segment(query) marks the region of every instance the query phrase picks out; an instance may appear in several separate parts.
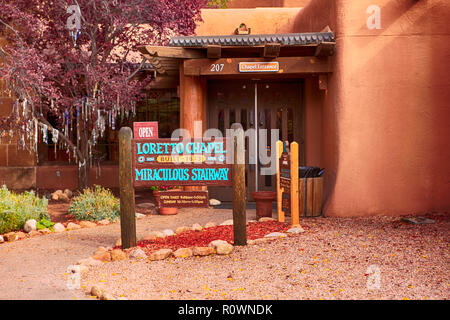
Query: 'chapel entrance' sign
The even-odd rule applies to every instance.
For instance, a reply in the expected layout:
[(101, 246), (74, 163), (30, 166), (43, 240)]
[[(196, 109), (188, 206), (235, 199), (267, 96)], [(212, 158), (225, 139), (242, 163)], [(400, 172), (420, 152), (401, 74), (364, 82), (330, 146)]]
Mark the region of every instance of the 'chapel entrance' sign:
[(240, 62), (239, 65), (239, 72), (278, 72), (279, 70), (279, 63), (275, 61), (276, 62)]

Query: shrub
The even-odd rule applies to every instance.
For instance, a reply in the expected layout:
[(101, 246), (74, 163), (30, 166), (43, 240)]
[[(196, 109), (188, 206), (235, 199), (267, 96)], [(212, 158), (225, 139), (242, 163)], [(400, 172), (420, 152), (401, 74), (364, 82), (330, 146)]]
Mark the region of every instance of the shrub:
[(119, 199), (115, 197), (109, 189), (102, 188), (101, 186), (95, 186), (94, 189), (86, 189), (79, 195), (73, 198), (68, 211), (71, 215), (72, 213), (77, 220), (82, 220), (97, 221), (105, 219), (113, 220), (120, 216), (120, 204)]
[(34, 219), (38, 221), (45, 219), (49, 220), (50, 218), (47, 212), (48, 200), (45, 198), (40, 198), (35, 195), (33, 191), (17, 194), (8, 190), (4, 184), (0, 189), (0, 234), (23, 229), (25, 222), (30, 219)]

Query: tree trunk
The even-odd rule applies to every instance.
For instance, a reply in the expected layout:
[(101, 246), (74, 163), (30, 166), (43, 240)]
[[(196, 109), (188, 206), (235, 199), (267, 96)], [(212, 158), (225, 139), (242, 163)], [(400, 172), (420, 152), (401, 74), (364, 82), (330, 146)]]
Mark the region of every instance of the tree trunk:
[(84, 190), (84, 189), (88, 188), (88, 177), (90, 166), (89, 167), (90, 160), (88, 140), (89, 138), (87, 130), (85, 121), (80, 121), (84, 124), (81, 128), (79, 143), (78, 148), (84, 159), (79, 159), (78, 178), (78, 187), (80, 191)]

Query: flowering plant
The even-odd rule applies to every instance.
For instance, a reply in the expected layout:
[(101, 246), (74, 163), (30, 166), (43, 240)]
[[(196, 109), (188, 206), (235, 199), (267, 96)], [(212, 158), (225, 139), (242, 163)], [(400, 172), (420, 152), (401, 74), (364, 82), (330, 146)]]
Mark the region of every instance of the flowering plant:
[(154, 191), (167, 191), (173, 189), (179, 189), (179, 187), (177, 186), (151, 186), (151, 190)]

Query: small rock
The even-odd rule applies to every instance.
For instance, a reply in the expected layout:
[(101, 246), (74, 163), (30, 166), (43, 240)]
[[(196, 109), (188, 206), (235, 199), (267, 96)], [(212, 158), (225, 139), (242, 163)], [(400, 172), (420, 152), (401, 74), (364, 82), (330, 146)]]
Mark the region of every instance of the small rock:
[(276, 237), (284, 237), (288, 236), (284, 233), (278, 232), (273, 232), (271, 233), (270, 233), (264, 236), (265, 238)]
[(115, 297), (113, 295), (106, 292), (103, 292), (100, 297), (100, 300), (115, 300)]
[(170, 249), (161, 249), (151, 253), (148, 258), (149, 260), (153, 261), (158, 260), (162, 260), (167, 258), (172, 255), (173, 251)]
[(181, 248), (177, 250), (172, 254), (177, 258), (183, 258), (190, 257), (194, 254), (193, 253), (192, 249), (188, 248)]
[(76, 263), (79, 265), (90, 266), (92, 266), (101, 265), (102, 263), (101, 261), (94, 259), (91, 257), (90, 257), (86, 259), (82, 259)]
[(2, 235), (0, 235), (0, 243), (3, 243), (5, 241)]
[(153, 240), (157, 238), (162, 238), (166, 237), (166, 234), (162, 232), (158, 231), (153, 231), (147, 234), (143, 237), (143, 240)]
[(251, 223), (255, 223), (259, 221), (253, 220), (249, 220), (248, 219), (247, 224)]
[(67, 226), (67, 230), (73, 230), (80, 229), (81, 227), (81, 226), (75, 223), (69, 222)]
[(288, 233), (290, 233), (297, 234), (305, 232), (305, 230), (301, 227), (294, 227), (289, 229), (285, 232)]
[(204, 227), (204, 228), (208, 228), (217, 226), (217, 224), (213, 222), (207, 222)]
[(233, 225), (233, 219), (228, 219), (230, 220), (227, 220), (221, 223), (220, 225), (223, 226), (229, 225)]
[(192, 229), (187, 226), (181, 226), (183, 227), (179, 227), (175, 230), (175, 234), (178, 234), (189, 231)]
[(58, 196), (58, 200), (65, 202), (69, 202), (70, 200), (68, 196), (64, 193), (63, 193), (59, 195)]
[(221, 204), (221, 201), (220, 201), (216, 199), (210, 199), (209, 202), (210, 205), (213, 206), (217, 206)]
[(136, 219), (140, 219), (145, 217), (145, 214), (137, 213), (136, 211), (135, 215)]
[(101, 291), (98, 287), (94, 286), (93, 286), (90, 291), (90, 294), (93, 296), (100, 297), (101, 295)]
[(274, 239), (275, 238), (257, 238), (259, 239), (254, 239), (253, 242), (253, 244), (259, 244), (268, 242)]
[(169, 229), (166, 229), (161, 232), (163, 233), (167, 236), (173, 236), (175, 234), (173, 230)]
[(137, 209), (138, 208), (149, 209), (155, 208), (155, 204), (153, 203), (143, 203), (139, 204), (136, 204)]
[(73, 194), (73, 192), (71, 190), (67, 189), (65, 189), (63, 193), (69, 198), (72, 198)]
[(59, 196), (59, 195), (63, 194), (63, 191), (61, 190), (57, 190), (53, 193), (55, 194)]
[(78, 223), (80, 224), (79, 225), (84, 228), (92, 228), (97, 226), (97, 224), (93, 222), (89, 221), (82, 221)]
[(18, 238), (17, 234), (14, 232), (10, 232), (3, 235), (5, 241), (9, 242), (17, 240)]
[(52, 194), (51, 197), (51, 199), (55, 201), (59, 200), (59, 196), (56, 194)]
[(30, 231), (32, 232), (28, 233), (28, 236), (33, 237), (37, 235), (40, 235), (40, 232), (36, 230), (37, 231)]
[(51, 233), (51, 230), (47, 228), (46, 228), (39, 230), (39, 233), (43, 234), (47, 234)]
[(211, 242), (210, 242), (208, 246), (214, 248), (217, 254), (221, 255), (225, 255), (231, 253), (233, 249), (233, 246), (227, 242), (223, 240), (215, 240)]
[(26, 237), (26, 234), (22, 232), (16, 232), (17, 237), (18, 239), (22, 239)]
[(143, 259), (147, 258), (147, 256), (145, 252), (141, 249), (139, 248), (137, 248), (130, 251), (129, 255), (130, 259)]
[(196, 223), (192, 225), (191, 229), (194, 231), (201, 231), (203, 229), (201, 225), (197, 223)]
[(25, 222), (24, 229), (25, 232), (29, 233), (29, 232), (37, 230), (37, 221), (34, 219), (30, 219)]
[(97, 222), (97, 223), (101, 225), (106, 225), (110, 224), (110, 221), (108, 219), (104, 219)]
[(276, 221), (276, 219), (269, 217), (263, 217), (261, 218), (257, 221), (261, 222)]
[(111, 259), (112, 261), (116, 261), (125, 260), (127, 258), (126, 253), (119, 249), (115, 249), (111, 251), (110, 256), (111, 254)]
[(61, 233), (59, 232), (64, 232), (66, 229), (62, 223), (57, 223), (52, 227), (54, 228), (54, 232)]
[(210, 255), (215, 253), (215, 249), (211, 247), (195, 247), (192, 249), (194, 257), (195, 256), (205, 256)]
[(111, 261), (111, 255), (110, 253), (106, 251), (100, 252), (97, 251), (92, 257), (93, 259), (101, 261), (107, 262)]

